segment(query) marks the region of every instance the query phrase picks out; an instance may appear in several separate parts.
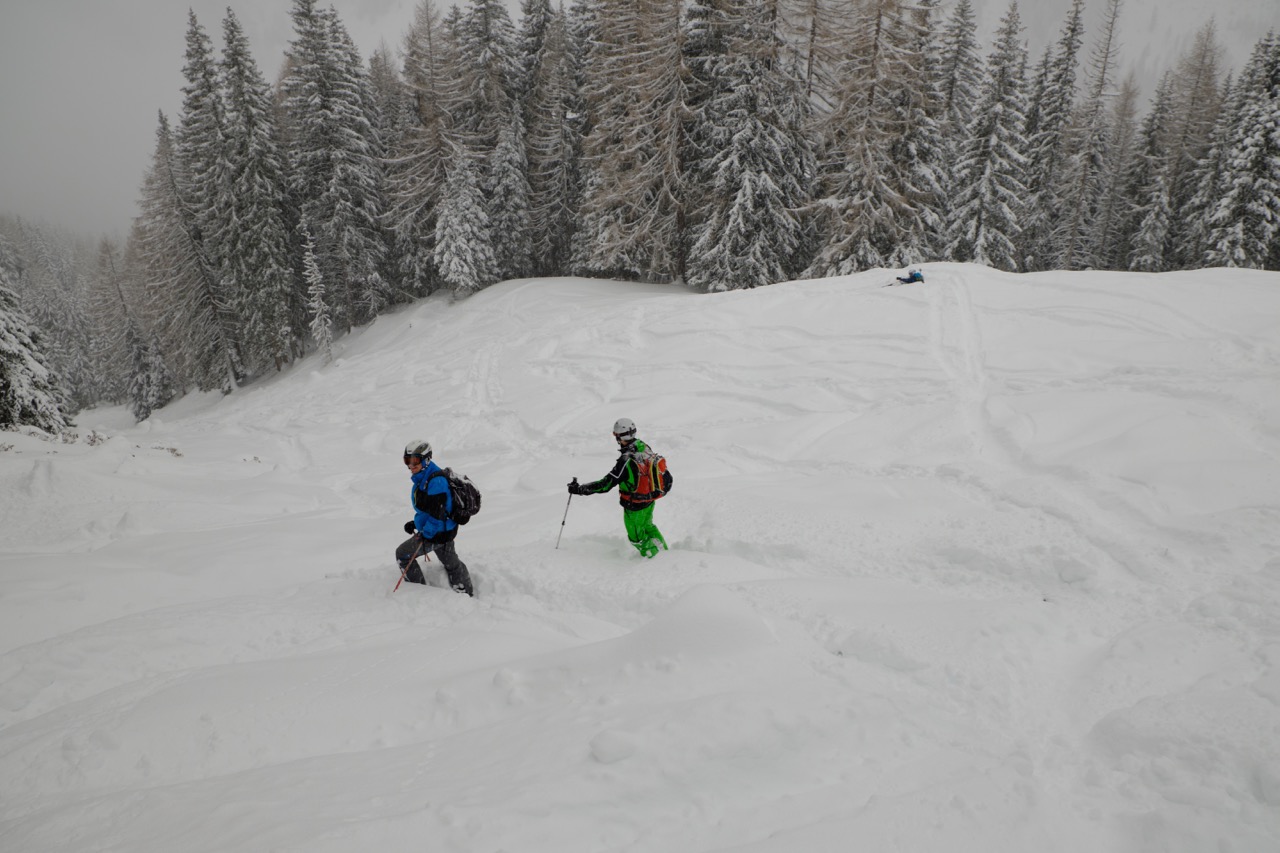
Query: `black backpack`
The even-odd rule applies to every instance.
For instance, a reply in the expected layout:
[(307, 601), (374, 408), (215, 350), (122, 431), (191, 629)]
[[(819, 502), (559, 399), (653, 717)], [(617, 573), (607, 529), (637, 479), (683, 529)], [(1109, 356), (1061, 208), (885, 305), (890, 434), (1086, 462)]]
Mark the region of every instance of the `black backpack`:
[(472, 481), (465, 475), (455, 472), (450, 468), (445, 468), (431, 478), (445, 475), (451, 492), (453, 509), (449, 514), (449, 518), (459, 525), (466, 525), (481, 509), (481, 494)]

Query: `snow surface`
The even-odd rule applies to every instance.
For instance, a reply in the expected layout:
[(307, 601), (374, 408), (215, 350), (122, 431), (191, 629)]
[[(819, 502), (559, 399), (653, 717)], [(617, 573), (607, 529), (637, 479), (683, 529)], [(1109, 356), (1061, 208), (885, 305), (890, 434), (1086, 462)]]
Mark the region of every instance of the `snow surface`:
[[(341, 340), (331, 366), (314, 359), (231, 396), (191, 396), (135, 427), (120, 408), (83, 413), (74, 444), (0, 432), (0, 850), (18, 851), (807, 851), (1259, 851), (1280, 848), (1280, 273), (1243, 271), (1010, 275), (966, 265), (931, 265), (926, 284), (884, 288), (888, 270), (705, 297), (675, 287), (566, 279), (507, 282), (458, 303), (433, 297)], [(394, 551), (410, 513), (401, 446), (418, 435), (482, 487), (485, 507), (457, 540), (479, 590), (475, 601), (436, 586), (395, 587)], [(609, 426), (623, 415), (670, 461), (676, 486), (655, 513), (672, 549), (647, 562), (628, 548), (615, 495), (568, 499), (564, 482), (601, 476), (615, 458)]]

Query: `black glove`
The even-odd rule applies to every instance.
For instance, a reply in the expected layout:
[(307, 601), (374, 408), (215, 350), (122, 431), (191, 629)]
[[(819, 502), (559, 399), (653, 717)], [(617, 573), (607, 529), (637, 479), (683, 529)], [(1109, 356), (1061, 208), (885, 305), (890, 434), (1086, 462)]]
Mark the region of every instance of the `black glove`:
[(416, 533), (415, 522), (411, 520), (405, 523), (404, 527), (405, 533), (412, 534)]

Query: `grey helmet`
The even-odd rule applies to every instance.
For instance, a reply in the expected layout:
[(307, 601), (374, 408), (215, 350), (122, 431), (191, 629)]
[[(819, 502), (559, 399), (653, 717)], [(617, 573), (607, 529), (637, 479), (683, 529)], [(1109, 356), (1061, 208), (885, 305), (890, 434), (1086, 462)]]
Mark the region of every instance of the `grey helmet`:
[(418, 457), (422, 459), (424, 463), (430, 460), (432, 456), (432, 447), (428, 441), (421, 439), (415, 439), (406, 444), (404, 452), (404, 456), (406, 459), (410, 457)]
[(619, 418), (615, 423), (613, 427), (613, 433), (616, 439), (622, 443), (629, 443), (635, 440), (637, 428), (635, 424), (630, 418)]

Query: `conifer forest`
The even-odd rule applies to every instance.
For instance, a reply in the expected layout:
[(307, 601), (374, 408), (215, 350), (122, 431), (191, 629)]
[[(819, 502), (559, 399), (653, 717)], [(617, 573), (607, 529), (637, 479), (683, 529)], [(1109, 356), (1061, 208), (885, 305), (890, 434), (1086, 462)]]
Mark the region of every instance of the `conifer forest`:
[(122, 245), (108, 238), (92, 245), (50, 226), (0, 216), (0, 427), (24, 424), (59, 432), (83, 406), (127, 402), (140, 420), (187, 390), (228, 391), (314, 351), (328, 355), (335, 340), (392, 308), (442, 290), (462, 296), (505, 279), (567, 275), (684, 284), (699, 292), (714, 292), (937, 261), (972, 262), (1007, 271), (1108, 269), (1154, 272), (1217, 266), (1280, 270), (1280, 34), (1268, 33), (1229, 67), (1209, 21), (1184, 55), (1172, 56), (1153, 93), (1121, 76), (1121, 0), (1090, 0), (1105, 7), (1098, 32), (1085, 32), (1083, 0), (1077, 0), (1043, 54), (1030, 54), (1015, 1), (1009, 4), (990, 43), (980, 43), (970, 0), (817, 0), (523, 0), (518, 23), (500, 0), (471, 0), (456, 6), (423, 0), (400, 44), (362, 58), (337, 13), (314, 0), (292, 0), (293, 37), (283, 63), (256, 60), (233, 10), (219, 23), (188, 18), (180, 113), (157, 115), (150, 168), (140, 177), (137, 214)]

